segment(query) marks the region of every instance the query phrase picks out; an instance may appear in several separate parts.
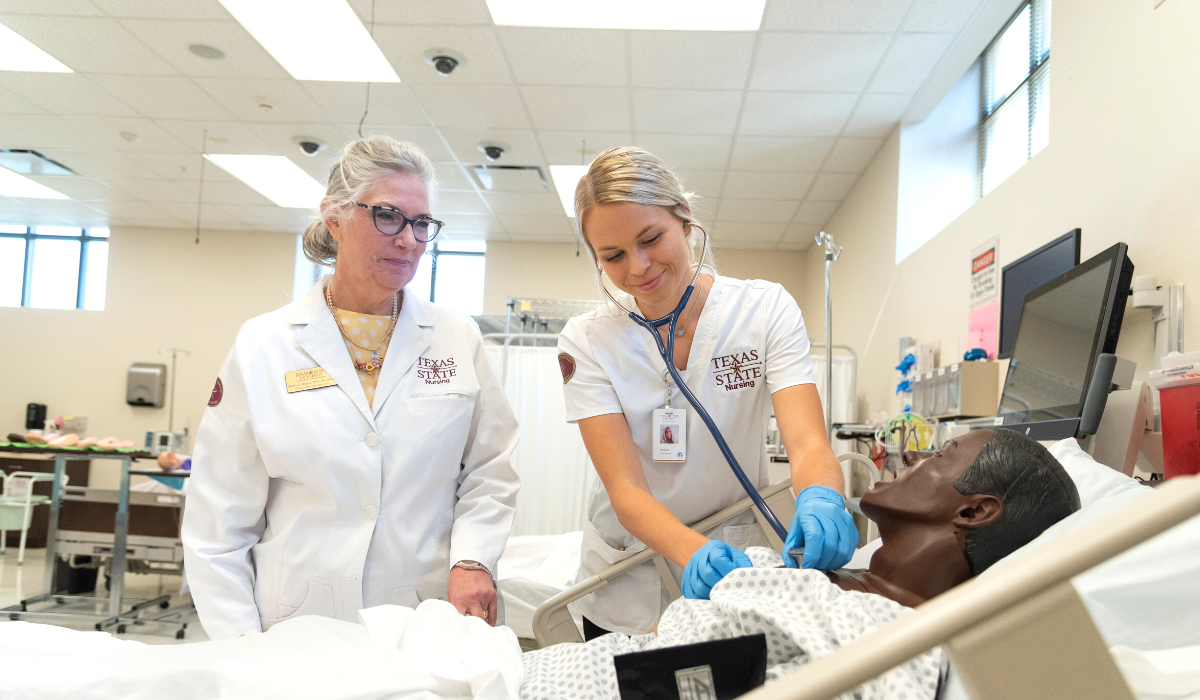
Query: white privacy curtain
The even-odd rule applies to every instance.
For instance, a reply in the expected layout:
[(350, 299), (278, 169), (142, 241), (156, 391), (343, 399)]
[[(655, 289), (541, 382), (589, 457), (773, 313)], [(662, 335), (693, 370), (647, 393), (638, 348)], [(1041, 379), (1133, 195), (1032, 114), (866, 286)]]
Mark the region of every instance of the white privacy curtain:
[[(852, 394), (855, 368), (853, 359), (849, 356), (836, 354), (833, 357), (833, 423), (852, 423), (856, 421), (856, 398)], [(826, 358), (824, 354), (815, 353), (810, 355), (818, 392), (821, 398), (822, 408), (825, 406)]]
[(584, 529), (587, 501), (597, 476), (588, 456), (577, 426), (566, 422), (561, 373), (558, 364), (556, 347), (508, 347), (507, 373), (504, 377), (504, 348), (488, 344), (488, 355), (503, 383), (511, 406), (520, 426), (520, 440), (513, 457), (513, 465), (521, 480), (512, 535), (553, 535)]

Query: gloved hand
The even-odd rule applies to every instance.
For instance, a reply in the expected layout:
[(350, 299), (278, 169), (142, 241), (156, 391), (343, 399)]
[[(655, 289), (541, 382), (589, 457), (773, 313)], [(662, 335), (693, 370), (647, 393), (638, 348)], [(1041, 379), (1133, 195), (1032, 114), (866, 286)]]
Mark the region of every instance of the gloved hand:
[(682, 592), (687, 599), (708, 599), (712, 588), (726, 575), (737, 568), (748, 568), (754, 565), (745, 553), (721, 541), (710, 540), (693, 554), (684, 570), (682, 580)]
[[(841, 495), (826, 486), (814, 485), (804, 489), (797, 497), (795, 512), (784, 547), (784, 561), (788, 568), (812, 568), (824, 571), (840, 568), (850, 561), (858, 541), (858, 532), (850, 515), (846, 510), (844, 500)], [(785, 553), (796, 547), (805, 547), (803, 562), (799, 563)]]

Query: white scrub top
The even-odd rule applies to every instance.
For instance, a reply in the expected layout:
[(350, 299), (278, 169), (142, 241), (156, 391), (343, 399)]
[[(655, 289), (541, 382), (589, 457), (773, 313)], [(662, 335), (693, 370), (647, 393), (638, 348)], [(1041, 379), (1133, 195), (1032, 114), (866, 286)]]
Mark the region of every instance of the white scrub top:
[[(570, 320), (559, 337), (567, 419), (572, 422), (603, 414), (624, 413), (653, 495), (685, 524), (692, 524), (747, 497), (699, 415), (676, 389), (673, 395), (673, 407), (687, 409), (687, 458), (685, 462), (653, 462), (652, 412), (665, 405), (664, 363), (650, 334), (612, 304)], [(796, 302), (779, 284), (758, 280), (740, 280), (717, 276), (701, 313), (685, 369), (680, 375), (717, 424), (750, 481), (760, 489), (769, 483), (765, 466), (764, 411), (771, 393), (794, 385), (815, 383), (804, 322)], [(671, 598), (649, 561), (578, 602), (582, 613), (601, 628), (628, 634), (646, 633), (655, 623)], [(589, 521), (585, 526), (579, 581), (644, 550), (645, 546), (620, 525), (601, 480), (597, 480), (589, 505)], [(741, 548), (766, 542), (758, 528), (725, 527), (708, 535)], [(616, 297), (627, 309), (637, 310), (633, 297), (622, 293)], [(753, 524), (752, 512), (736, 523)], [(677, 579), (681, 572), (671, 565)]]
[[(244, 323), (222, 368), (197, 434), (182, 532), (187, 576), (200, 618), (210, 637), (221, 638), (266, 629), (283, 620), (308, 613), (357, 622), (359, 609), (388, 603), (416, 607), (421, 600), (445, 597), (450, 565), (461, 560), (478, 560), (494, 573), (511, 528), (519, 480), (509, 461), (518, 439), (518, 425), (486, 355), (476, 323), (460, 314), (406, 293), (371, 405), (322, 293), (327, 277), (299, 301)], [(336, 384), (289, 393), (285, 373), (322, 367)]]

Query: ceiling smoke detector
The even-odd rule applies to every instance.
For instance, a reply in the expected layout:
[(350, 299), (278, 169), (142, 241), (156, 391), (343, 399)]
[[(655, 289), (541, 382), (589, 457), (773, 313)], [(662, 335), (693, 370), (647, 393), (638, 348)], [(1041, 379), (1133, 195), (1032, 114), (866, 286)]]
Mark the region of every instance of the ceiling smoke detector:
[(442, 77), (449, 76), (457, 67), (466, 63), (466, 58), (459, 53), (450, 49), (440, 48), (436, 48), (428, 50), (424, 54), (425, 62), (433, 67)]

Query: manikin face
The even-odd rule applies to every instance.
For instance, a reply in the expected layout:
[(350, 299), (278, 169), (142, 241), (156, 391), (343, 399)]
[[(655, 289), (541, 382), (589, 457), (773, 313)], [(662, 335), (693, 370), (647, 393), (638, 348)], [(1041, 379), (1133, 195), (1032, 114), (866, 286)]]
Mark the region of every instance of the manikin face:
[[(348, 279), (390, 290), (397, 290), (405, 286), (413, 277), (427, 244), (415, 240), (410, 224), (394, 236), (383, 235), (374, 225), (371, 210), (352, 205), (344, 213), (326, 220), (327, 225), (338, 244), (337, 270), (348, 274)], [(406, 173), (395, 173), (361, 194), (358, 200), (364, 204), (386, 206), (398, 209), (410, 220), (430, 213), (426, 188), (417, 176)]]
[(641, 306), (648, 308), (667, 306), (673, 307), (693, 276), (684, 222), (663, 207), (628, 203), (614, 203), (595, 206), (585, 214), (584, 234), (595, 251), (601, 268), (618, 288), (634, 296)]
[(861, 508), (866, 516), (877, 522), (881, 519), (919, 521), (934, 523), (951, 523), (964, 506), (968, 506), (970, 499), (957, 491), (953, 484), (974, 462), (980, 450), (994, 435), (988, 430), (978, 430), (946, 442), (938, 452), (926, 453), (909, 451), (904, 453), (904, 467), (900, 469), (895, 480), (890, 482), (879, 482), (861, 498)]

